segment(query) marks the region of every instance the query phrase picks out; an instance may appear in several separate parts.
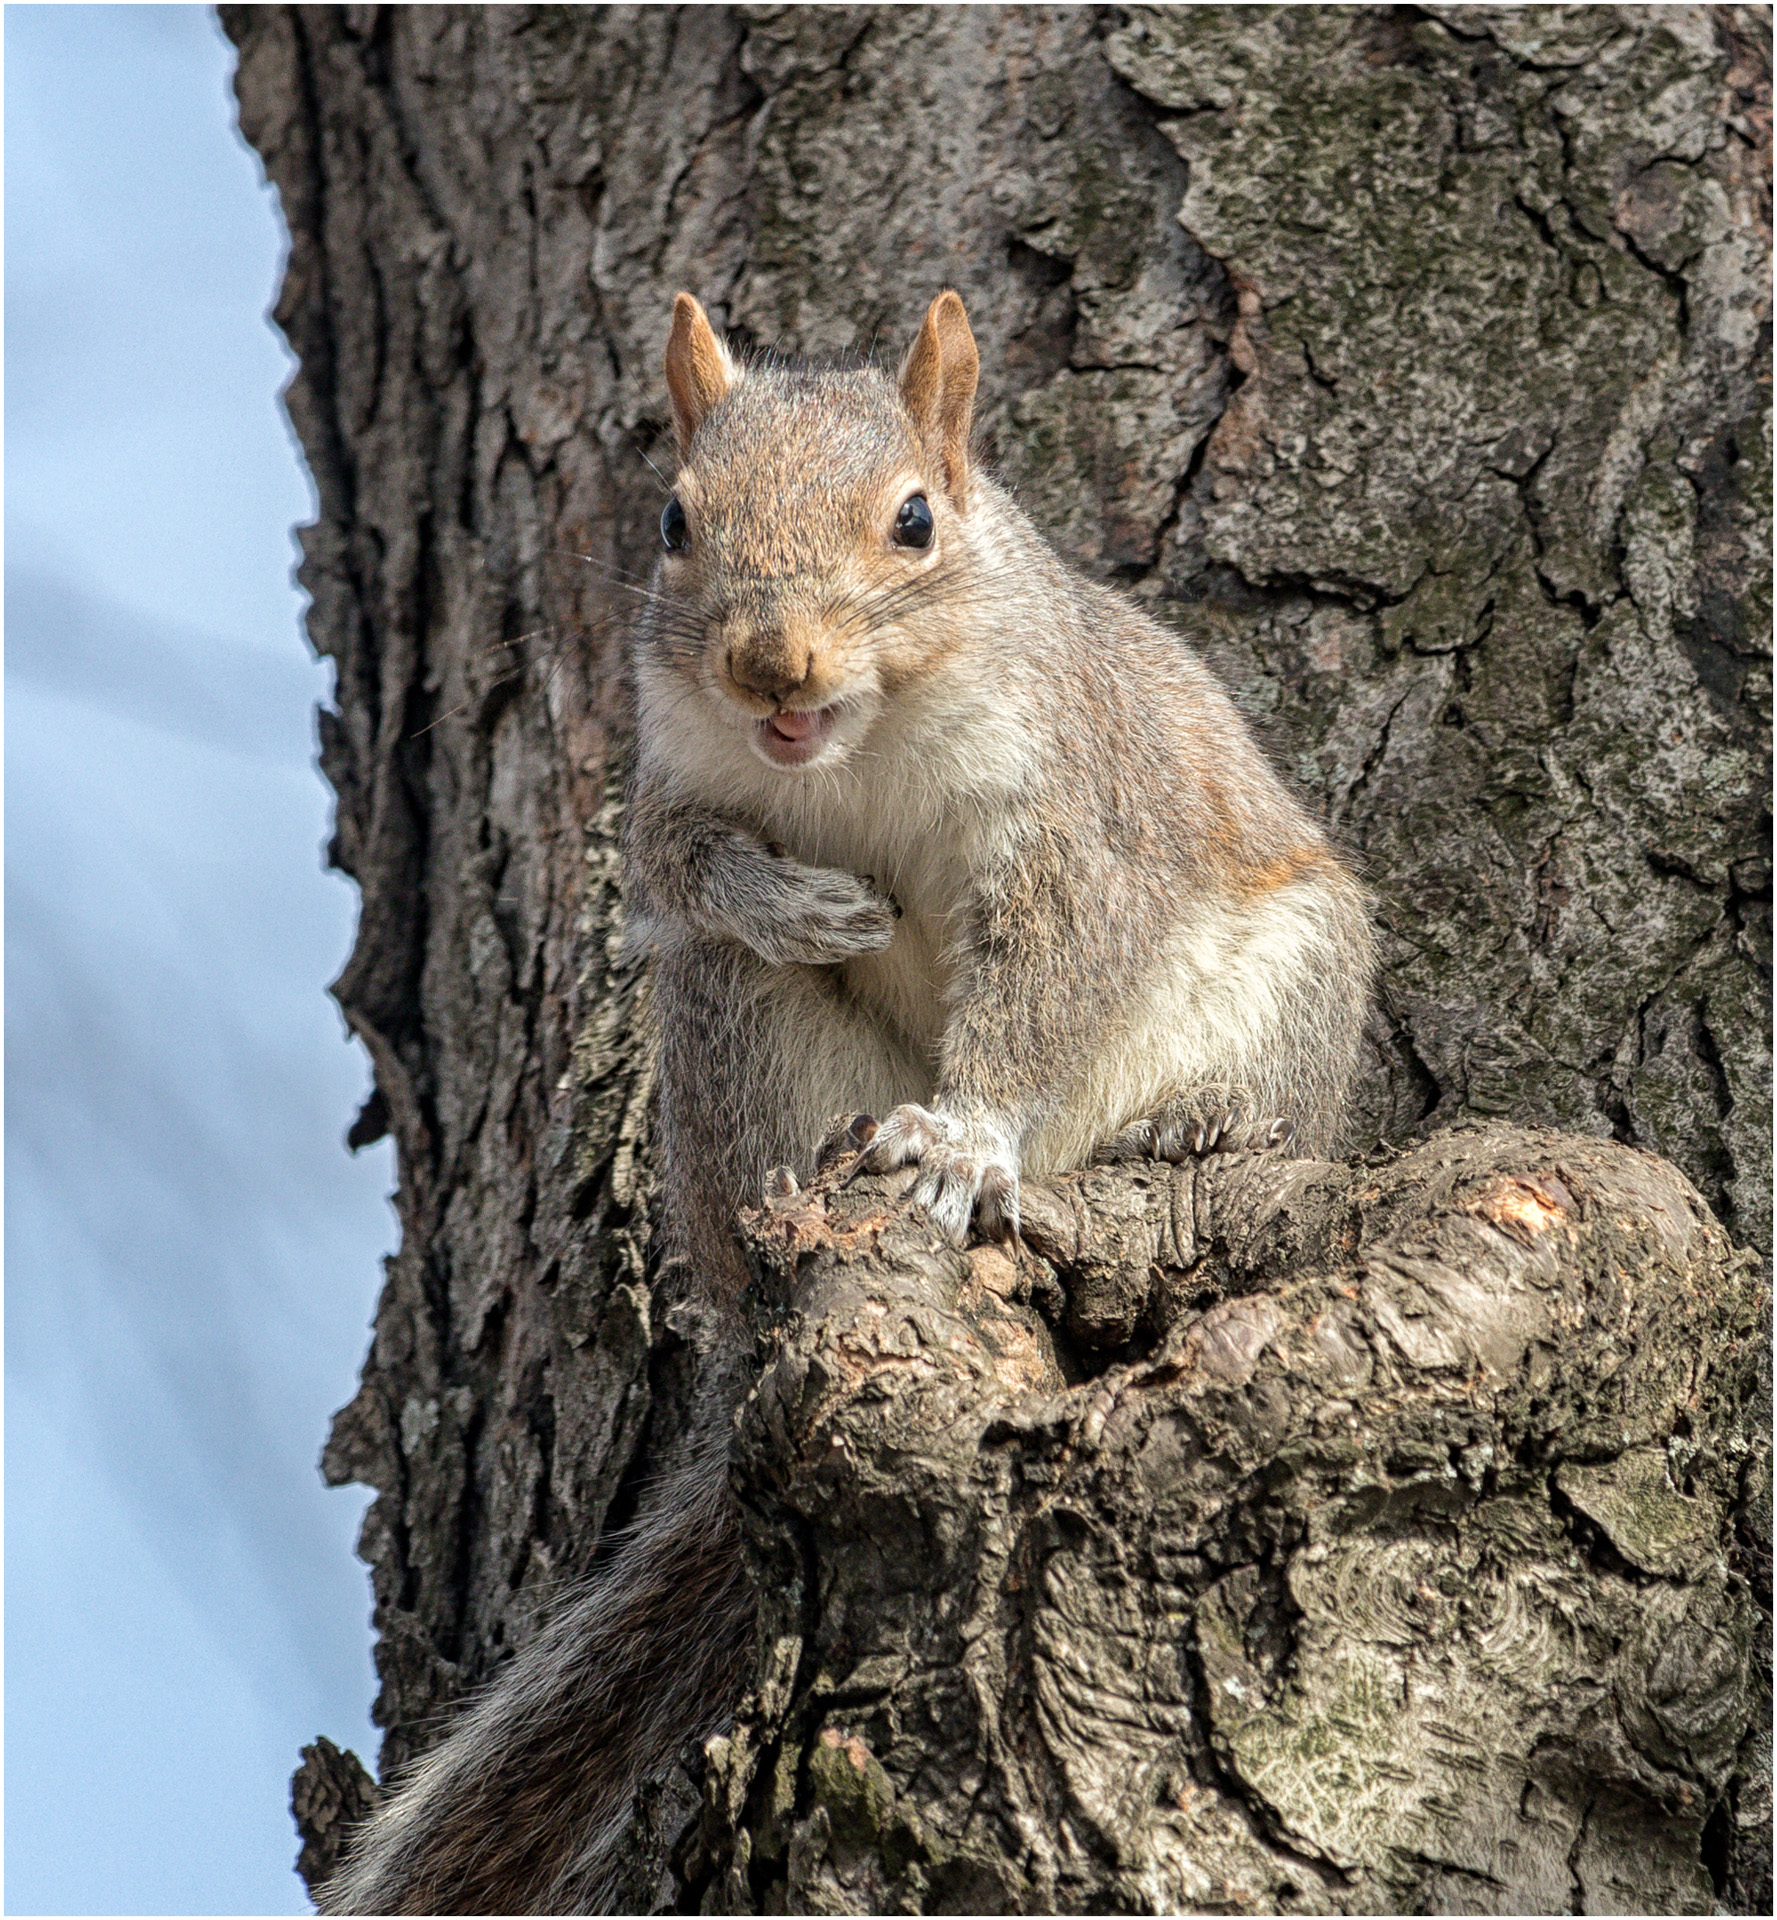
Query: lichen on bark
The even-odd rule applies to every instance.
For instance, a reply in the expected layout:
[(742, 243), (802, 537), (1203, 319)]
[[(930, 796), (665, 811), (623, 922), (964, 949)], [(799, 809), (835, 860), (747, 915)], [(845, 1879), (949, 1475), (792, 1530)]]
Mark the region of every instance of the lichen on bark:
[(1370, 1109), (1380, 1129), (1467, 1113), (1542, 1119), (1645, 1144), (1678, 1162), (1744, 1238), (1769, 1246), (1768, 839), (1769, 616), (1768, 167), (1764, 15), (1571, 9), (1136, 9), (1107, 56), (1151, 100), (1189, 173), (1178, 219), (1228, 274), (1243, 310), (1230, 351), (1247, 376), (1216, 424), (1160, 571), (1184, 627), (1278, 724), (1280, 750), (1363, 861), (1379, 896), (1387, 951), (1384, 1060)]

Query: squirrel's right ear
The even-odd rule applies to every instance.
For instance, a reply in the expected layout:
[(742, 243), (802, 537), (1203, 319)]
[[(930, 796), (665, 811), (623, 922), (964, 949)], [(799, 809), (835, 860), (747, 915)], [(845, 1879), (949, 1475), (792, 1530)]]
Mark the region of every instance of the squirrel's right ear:
[(979, 367), (979, 356), (960, 295), (948, 289), (931, 302), (919, 333), (901, 366), (899, 391), (926, 446), (942, 463), (947, 493), (958, 507), (964, 504), (969, 482), (969, 440)]
[(738, 377), (738, 367), (711, 326), (701, 303), (682, 290), (675, 298), (672, 327), (665, 355), (665, 374), (681, 455), (687, 453), (695, 432)]

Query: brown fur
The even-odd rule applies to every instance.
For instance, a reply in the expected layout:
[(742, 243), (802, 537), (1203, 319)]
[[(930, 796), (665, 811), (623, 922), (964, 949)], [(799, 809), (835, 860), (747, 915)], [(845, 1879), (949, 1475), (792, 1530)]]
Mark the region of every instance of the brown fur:
[(1233, 868), (1230, 875), (1231, 884), (1243, 897), (1255, 897), (1288, 885), (1304, 876), (1315, 873), (1331, 875), (1335, 870), (1335, 864), (1324, 848), (1298, 848), (1280, 857), (1257, 866)]
[(730, 386), (730, 362), (697, 300), (682, 292), (675, 298), (672, 327), (665, 358), (665, 376), (681, 450), (688, 449), (700, 425)]

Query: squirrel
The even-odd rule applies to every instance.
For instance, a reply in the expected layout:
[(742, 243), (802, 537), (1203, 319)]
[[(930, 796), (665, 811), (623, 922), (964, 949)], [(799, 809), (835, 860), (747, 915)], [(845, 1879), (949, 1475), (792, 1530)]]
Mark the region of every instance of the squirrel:
[(1020, 1184), (1107, 1158), (1181, 1158), (1228, 1147), (1313, 1155), (1333, 1148), (1355, 1063), (1375, 960), (1365, 895), (1269, 765), (1229, 697), (1181, 639), (1121, 595), (1068, 569), (970, 451), (979, 357), (961, 298), (948, 290), (933, 301), (895, 379), (876, 367), (801, 367), (734, 355), (689, 293), (677, 295), (664, 368), (681, 465), (660, 522), (663, 550), (631, 650), (637, 737), (624, 828), (629, 910), (652, 952), (660, 1037), (661, 1269), (704, 1316), (698, 1413), (605, 1573), (551, 1623), (364, 1828), (321, 1904), (334, 1913), (609, 1911), (638, 1785), (732, 1716), (751, 1643), (753, 1610), (727, 1478), (727, 1434), (750, 1354), (734, 1216), (762, 1187), (807, 1178), (832, 1116), (850, 1112), (865, 1171), (918, 1164), (910, 1198), (950, 1240), (1017, 1234)]

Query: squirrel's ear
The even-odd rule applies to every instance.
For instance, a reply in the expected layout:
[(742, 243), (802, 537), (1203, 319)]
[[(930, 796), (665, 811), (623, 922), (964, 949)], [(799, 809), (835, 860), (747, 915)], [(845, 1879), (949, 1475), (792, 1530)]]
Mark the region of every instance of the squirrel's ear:
[(699, 301), (682, 291), (675, 297), (672, 327), (665, 355), (665, 374), (681, 454), (685, 454), (698, 427), (731, 387), (739, 372), (733, 360), (713, 330)]
[(980, 361), (961, 297), (953, 290), (945, 290), (930, 304), (919, 333), (901, 365), (899, 392), (927, 446), (941, 460), (948, 494), (960, 507), (968, 491), (970, 427)]

